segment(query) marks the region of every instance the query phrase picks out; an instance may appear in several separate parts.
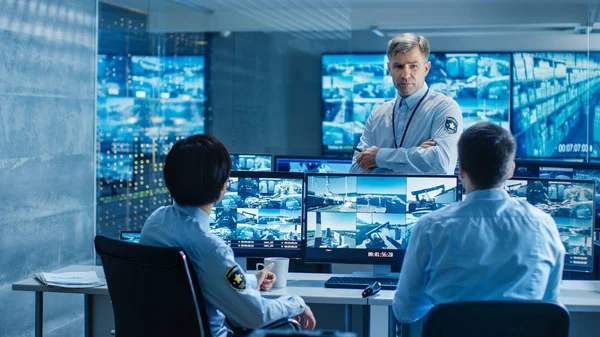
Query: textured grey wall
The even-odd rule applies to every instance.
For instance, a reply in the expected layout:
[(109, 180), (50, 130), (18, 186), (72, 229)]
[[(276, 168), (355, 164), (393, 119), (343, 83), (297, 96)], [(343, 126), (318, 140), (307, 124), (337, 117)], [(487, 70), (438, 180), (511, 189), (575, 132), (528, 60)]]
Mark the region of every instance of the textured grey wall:
[(228, 37), (216, 36), (212, 38), (211, 49), (208, 53), (207, 71), (208, 70), (207, 86), (213, 118), (210, 132), (224, 142), (230, 152), (243, 153), (269, 153), (277, 155), (298, 155), (321, 156), (321, 53), (332, 51), (348, 50), (349, 41), (339, 40), (311, 40), (284, 33), (235, 33)]
[[(0, 0), (0, 336), (33, 336), (34, 293), (13, 292), (10, 285), (39, 271), (48, 271), (75, 263), (92, 263), (94, 226), (94, 171), (95, 149), (94, 145), (96, 42), (96, 0), (53, 0), (31, 1)], [(83, 299), (81, 295), (46, 295), (45, 336), (83, 336)]]

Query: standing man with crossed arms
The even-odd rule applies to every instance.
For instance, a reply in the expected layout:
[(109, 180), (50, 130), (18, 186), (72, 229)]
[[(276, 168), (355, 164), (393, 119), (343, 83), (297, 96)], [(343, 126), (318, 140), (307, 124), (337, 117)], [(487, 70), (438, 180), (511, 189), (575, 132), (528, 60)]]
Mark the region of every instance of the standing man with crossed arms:
[(399, 96), (395, 99), (387, 102), (375, 109), (368, 118), (358, 147), (362, 152), (355, 152), (350, 173), (407, 174), (453, 174), (456, 166), (457, 158), (457, 144), (463, 127), (461, 110), (456, 102), (443, 94), (430, 89), (424, 81), (432, 64), (428, 61), (430, 50), (428, 41), (425, 37), (407, 33), (398, 35), (389, 41), (387, 51), (388, 62), (387, 66)]

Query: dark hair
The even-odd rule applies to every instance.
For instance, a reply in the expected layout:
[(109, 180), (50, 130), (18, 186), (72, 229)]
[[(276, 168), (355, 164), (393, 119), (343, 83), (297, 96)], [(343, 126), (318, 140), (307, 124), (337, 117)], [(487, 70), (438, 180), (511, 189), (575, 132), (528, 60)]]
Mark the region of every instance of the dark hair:
[(486, 122), (481, 122), (471, 126), (463, 132), (458, 143), (458, 152), (459, 160), (470, 181), (476, 189), (488, 189), (498, 187), (509, 177), (512, 171), (515, 156), (516, 144), (514, 139), (510, 132), (499, 126)]
[(214, 137), (207, 135), (195, 135), (179, 141), (174, 145), (167, 155), (163, 171), (166, 185), (171, 195), (177, 204), (184, 206), (201, 206), (217, 202), (220, 197), (221, 191), (229, 176), (231, 169), (231, 160), (228, 152), (224, 145)]

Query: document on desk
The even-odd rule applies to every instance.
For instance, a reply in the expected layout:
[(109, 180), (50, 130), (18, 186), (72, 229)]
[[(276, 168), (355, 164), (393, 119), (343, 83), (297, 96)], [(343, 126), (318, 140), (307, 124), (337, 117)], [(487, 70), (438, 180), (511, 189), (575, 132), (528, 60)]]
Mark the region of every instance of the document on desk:
[(88, 271), (86, 272), (77, 272), (55, 273), (51, 273), (43, 272), (34, 274), (35, 278), (42, 282), (46, 286), (69, 288), (88, 288), (102, 286), (104, 284), (98, 277), (95, 271)]

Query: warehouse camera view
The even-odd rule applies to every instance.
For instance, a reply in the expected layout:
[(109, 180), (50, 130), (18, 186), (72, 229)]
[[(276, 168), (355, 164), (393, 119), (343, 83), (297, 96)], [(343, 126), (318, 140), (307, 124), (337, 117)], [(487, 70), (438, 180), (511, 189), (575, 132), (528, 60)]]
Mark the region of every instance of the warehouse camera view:
[(220, 237), (233, 248), (271, 248), (300, 249), (300, 244), (302, 237), (302, 222), (303, 180), (299, 179), (244, 177), (230, 177), (228, 190), (222, 200), (214, 206), (210, 216), (211, 220), (210, 228), (211, 232)]
[(172, 202), (163, 181), (162, 168), (166, 154), (176, 141), (191, 135), (204, 132), (204, 56), (159, 57), (149, 56), (98, 55), (97, 113), (97, 233), (117, 238), (122, 230), (140, 230), (148, 216), (158, 207)]
[[(322, 92), (323, 106), (322, 141), (325, 153), (332, 154), (352, 151), (352, 145), (358, 144), (368, 117), (374, 108), (388, 100), (393, 99), (397, 94), (387, 68), (387, 58), (385, 54), (331, 54), (322, 56)], [(463, 112), (463, 121), (465, 129), (478, 121), (488, 121), (509, 129), (510, 67), (510, 54), (432, 53), (430, 59), (432, 66), (426, 80), (431, 89), (444, 93), (457, 101)]]
[(557, 225), (560, 236), (566, 250), (565, 263), (565, 270), (591, 272), (593, 267), (592, 239), (594, 219), (594, 184), (586, 182), (542, 180), (529, 179), (525, 180), (514, 179), (506, 181), (505, 188), (511, 197), (526, 201), (539, 209), (552, 216)]
[(600, 148), (600, 112), (600, 53), (591, 53), (541, 52), (537, 53), (514, 53), (513, 58), (513, 87), (512, 91), (513, 133), (517, 142), (517, 157), (575, 158), (598, 157)]
[(457, 178), (374, 176), (320, 175), (309, 175), (307, 181), (307, 247), (312, 248), (391, 249), (406, 249), (415, 222), (422, 216), (456, 201)]

